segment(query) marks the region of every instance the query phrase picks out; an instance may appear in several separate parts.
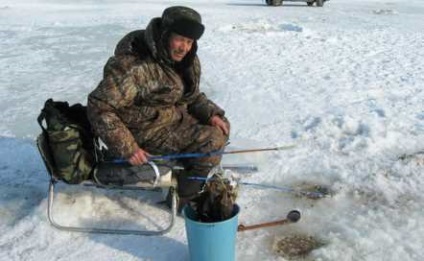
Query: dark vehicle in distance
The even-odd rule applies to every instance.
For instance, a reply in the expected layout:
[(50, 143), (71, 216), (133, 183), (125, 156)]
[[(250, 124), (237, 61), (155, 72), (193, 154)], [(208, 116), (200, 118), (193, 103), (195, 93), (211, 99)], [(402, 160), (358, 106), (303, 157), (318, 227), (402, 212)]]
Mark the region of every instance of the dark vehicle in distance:
[(306, 2), (308, 6), (313, 6), (314, 2), (317, 7), (322, 7), (326, 1), (328, 1), (329, 0), (265, 0), (266, 4), (270, 6), (281, 6), (283, 2), (284, 1), (291, 1), (302, 2)]

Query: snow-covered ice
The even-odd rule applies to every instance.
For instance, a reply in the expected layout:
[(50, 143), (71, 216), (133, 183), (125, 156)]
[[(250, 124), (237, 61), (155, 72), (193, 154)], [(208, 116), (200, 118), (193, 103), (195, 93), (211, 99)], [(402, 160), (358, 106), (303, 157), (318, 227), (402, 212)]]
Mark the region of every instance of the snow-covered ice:
[[(286, 235), (297, 234), (311, 235), (326, 244), (314, 251), (304, 260), (424, 260), (423, 172), (424, 168), (424, 47), (424, 2), (420, 0), (330, 0), (322, 8), (308, 7), (302, 2), (286, 2), (280, 7), (269, 7), (261, 0), (112, 1), (108, 0), (0, 0), (0, 260), (188, 260), (188, 250), (183, 219), (179, 217), (170, 233), (157, 237), (82, 234), (59, 231), (50, 226), (46, 217), (48, 176), (35, 145), (35, 139), (40, 132), (36, 119), (46, 98), (86, 103), (86, 96), (101, 79), (103, 66), (120, 38), (128, 32), (145, 27), (151, 18), (159, 16), (166, 7), (173, 5), (186, 5), (200, 11), (207, 31), (199, 42), (199, 54), (203, 71), (201, 86), (208, 96), (225, 109), (232, 124), (232, 146), (239, 148), (266, 147), (295, 144), (295, 148), (286, 151), (245, 154), (223, 158), (228, 162), (240, 160), (255, 162), (260, 166), (259, 172), (242, 176), (242, 181), (294, 188), (306, 183), (327, 186), (336, 193), (331, 197), (315, 200), (300, 198), (282, 191), (241, 186), (238, 203), (241, 207), (239, 222), (248, 224), (280, 219), (293, 209), (301, 210), (302, 218), (297, 224), (239, 233), (237, 237), (237, 260), (285, 260), (272, 249), (273, 241)], [(142, 196), (135, 192), (108, 192), (60, 185), (57, 200), (57, 219), (65, 223), (88, 224), (94, 220), (105, 226), (140, 227), (147, 223), (161, 224), (163, 217), (153, 198), (146, 204), (139, 200)]]

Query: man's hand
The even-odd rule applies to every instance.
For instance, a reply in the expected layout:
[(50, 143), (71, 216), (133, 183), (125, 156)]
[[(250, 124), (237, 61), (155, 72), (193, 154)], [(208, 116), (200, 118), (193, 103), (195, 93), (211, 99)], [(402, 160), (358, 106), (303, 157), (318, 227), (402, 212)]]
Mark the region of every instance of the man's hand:
[(142, 149), (139, 148), (135, 150), (135, 151), (132, 155), (128, 160), (131, 165), (139, 165), (147, 163), (148, 159), (148, 157), (151, 155)]
[(228, 136), (229, 134), (229, 130), (227, 125), (220, 117), (215, 115), (215, 116), (212, 117), (209, 122), (210, 124), (211, 125), (219, 128), (224, 134)]

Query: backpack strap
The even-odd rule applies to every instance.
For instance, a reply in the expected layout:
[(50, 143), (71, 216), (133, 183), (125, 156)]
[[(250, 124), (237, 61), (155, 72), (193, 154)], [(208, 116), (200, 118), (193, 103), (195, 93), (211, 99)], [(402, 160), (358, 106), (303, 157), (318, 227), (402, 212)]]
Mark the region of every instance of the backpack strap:
[(48, 105), (49, 104), (53, 102), (53, 100), (51, 98), (46, 101), (44, 106), (39, 115), (37, 118), (37, 121), (42, 130), (44, 134), (47, 134), (47, 130), (46, 129), (43, 125), (43, 121), (46, 120), (47, 112), (46, 114), (46, 109), (45, 109)]

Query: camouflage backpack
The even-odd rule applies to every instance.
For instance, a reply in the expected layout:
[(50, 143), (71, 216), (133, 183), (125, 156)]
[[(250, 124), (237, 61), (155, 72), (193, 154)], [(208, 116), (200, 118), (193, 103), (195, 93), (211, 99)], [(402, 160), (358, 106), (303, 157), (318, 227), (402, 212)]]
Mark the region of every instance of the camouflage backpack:
[(68, 102), (53, 101), (52, 99), (48, 99), (45, 103), (44, 107), (37, 119), (42, 129), (42, 135), (47, 144), (46, 148), (51, 156), (51, 162), (48, 163), (52, 168), (53, 173), (50, 174), (67, 183), (75, 184), (83, 181), (89, 179), (95, 163), (94, 156), (94, 137), (88, 120), (86, 114), (86, 107), (79, 104), (69, 106)]

